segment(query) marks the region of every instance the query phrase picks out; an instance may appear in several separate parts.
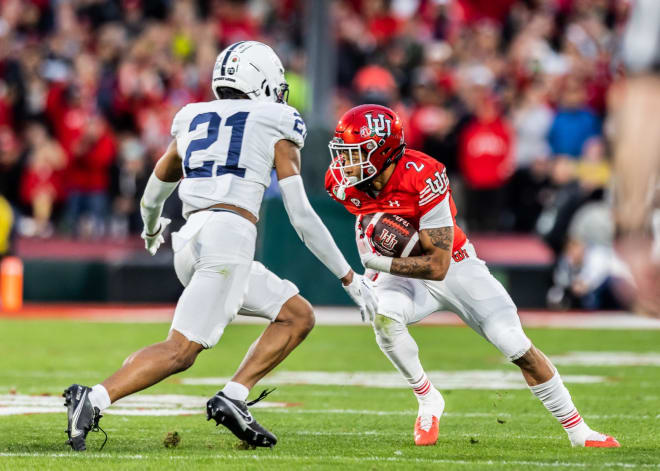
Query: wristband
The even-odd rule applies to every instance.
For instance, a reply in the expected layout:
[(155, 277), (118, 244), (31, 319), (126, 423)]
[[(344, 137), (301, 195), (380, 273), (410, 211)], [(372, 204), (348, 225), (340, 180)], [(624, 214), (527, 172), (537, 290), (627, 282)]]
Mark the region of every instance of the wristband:
[(381, 256), (376, 256), (367, 262), (366, 267), (367, 268), (383, 272), (390, 273), (393, 260), (393, 257)]

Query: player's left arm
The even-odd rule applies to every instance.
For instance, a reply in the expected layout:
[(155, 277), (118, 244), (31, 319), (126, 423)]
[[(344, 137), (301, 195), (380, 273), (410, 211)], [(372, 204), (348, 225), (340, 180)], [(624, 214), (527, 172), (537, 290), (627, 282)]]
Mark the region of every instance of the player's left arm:
[(181, 159), (177, 151), (176, 140), (172, 140), (165, 152), (158, 161), (149, 179), (140, 203), (140, 210), (144, 225), (142, 237), (145, 241), (145, 247), (151, 255), (155, 254), (164, 239), (162, 234), (167, 226), (172, 220), (161, 217), (164, 202), (174, 191), (183, 175)]

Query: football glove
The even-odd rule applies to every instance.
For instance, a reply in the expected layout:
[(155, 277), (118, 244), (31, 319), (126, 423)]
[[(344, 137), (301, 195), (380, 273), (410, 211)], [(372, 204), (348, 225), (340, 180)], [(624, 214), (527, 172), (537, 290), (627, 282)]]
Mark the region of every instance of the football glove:
[(356, 220), (355, 230), (356, 238), (356, 243), (361, 261), (364, 267), (368, 269), (368, 263), (374, 258), (380, 256), (373, 245), (371, 237), (373, 233), (374, 228), (373, 224), (369, 224), (365, 229), (362, 224), (363, 217), (361, 214)]
[(361, 214), (356, 220), (355, 230), (356, 234), (356, 243), (361, 261), (365, 268), (389, 273), (391, 268), (392, 261), (391, 257), (384, 256), (378, 252), (373, 244), (372, 239), (375, 224), (369, 223), (365, 229), (362, 224), (363, 217)]
[(342, 285), (347, 293), (358, 306), (360, 309), (362, 321), (373, 321), (374, 318), (377, 311), (377, 298), (375, 294), (372, 282), (363, 276), (354, 272), (352, 282), (348, 285)]
[(156, 254), (157, 250), (164, 241), (163, 234), (167, 226), (171, 223), (171, 219), (162, 217), (158, 219), (159, 228), (156, 232), (152, 234), (148, 234), (145, 226), (141, 235), (141, 236), (145, 241), (145, 248), (152, 256)]

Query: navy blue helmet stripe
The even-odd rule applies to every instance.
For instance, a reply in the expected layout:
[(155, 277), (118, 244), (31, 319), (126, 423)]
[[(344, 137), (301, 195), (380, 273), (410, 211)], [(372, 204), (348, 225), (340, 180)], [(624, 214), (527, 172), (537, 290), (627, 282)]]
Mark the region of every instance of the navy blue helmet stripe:
[(247, 41), (241, 41), (232, 45), (227, 51), (223, 60), (221, 67), (221, 74), (219, 75), (224, 76), (225, 74), (226, 64), (227, 62), (231, 52), (237, 47), (242, 44), (246, 42)]

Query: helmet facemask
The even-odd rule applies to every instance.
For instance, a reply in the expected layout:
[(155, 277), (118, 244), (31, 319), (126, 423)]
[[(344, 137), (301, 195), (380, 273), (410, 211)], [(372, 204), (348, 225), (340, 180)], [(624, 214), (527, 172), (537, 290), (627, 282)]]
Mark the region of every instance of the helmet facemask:
[(378, 173), (378, 169), (374, 166), (370, 159), (373, 152), (378, 149), (378, 144), (372, 139), (359, 143), (346, 144), (339, 138), (335, 138), (329, 142), (329, 147), (332, 161), (330, 167), (332, 175), (342, 190), (351, 187), (356, 186), (374, 177)]
[(276, 102), (279, 103), (288, 103), (289, 93), (289, 87), (288, 83), (284, 82), (282, 82), (279, 87), (280, 88), (275, 89), (274, 92), (276, 96)]

